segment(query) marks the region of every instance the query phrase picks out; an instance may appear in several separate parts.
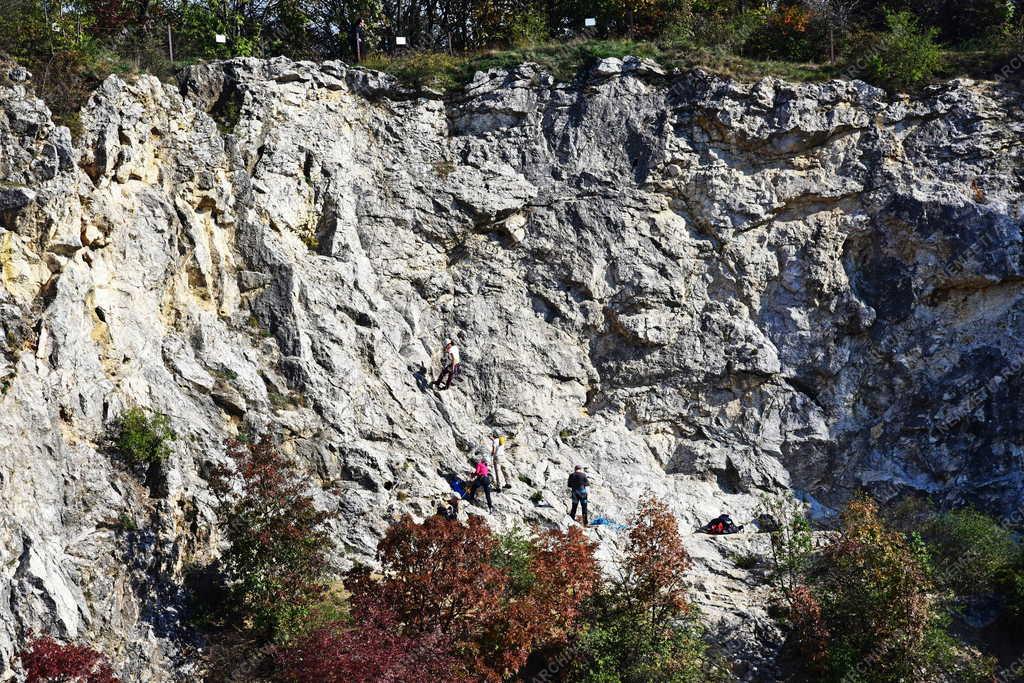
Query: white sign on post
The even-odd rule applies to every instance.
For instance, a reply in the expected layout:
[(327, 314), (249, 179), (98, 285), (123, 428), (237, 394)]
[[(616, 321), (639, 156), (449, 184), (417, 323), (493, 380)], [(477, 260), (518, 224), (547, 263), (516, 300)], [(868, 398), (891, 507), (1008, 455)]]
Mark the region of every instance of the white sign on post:
[(405, 46), (407, 43), (406, 37), (399, 36), (395, 38), (395, 44), (398, 46)]
[(585, 18), (585, 27), (595, 27), (597, 22), (596, 23), (596, 18)]
[(225, 34), (215, 34), (215, 39), (216, 43), (222, 43), (220, 44), (226, 43), (226, 38), (227, 38)]

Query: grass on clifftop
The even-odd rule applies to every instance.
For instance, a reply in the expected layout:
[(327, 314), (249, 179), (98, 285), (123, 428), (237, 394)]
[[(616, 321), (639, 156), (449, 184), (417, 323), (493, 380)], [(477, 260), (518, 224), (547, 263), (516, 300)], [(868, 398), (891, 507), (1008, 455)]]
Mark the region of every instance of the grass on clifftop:
[[(361, 66), (391, 74), (408, 86), (433, 89), (445, 93), (456, 92), (470, 82), (476, 72), (497, 68), (511, 68), (526, 62), (536, 63), (560, 82), (568, 83), (602, 58), (633, 56), (654, 59), (668, 72), (700, 67), (720, 75), (746, 81), (775, 77), (792, 82), (817, 82), (835, 78), (873, 80), (866, 71), (844, 63), (824, 64), (760, 60), (734, 54), (724, 47), (695, 46), (692, 42), (665, 39), (635, 40), (621, 38), (541, 42), (514, 47), (455, 54), (422, 51), (393, 55), (374, 53), (365, 59)], [(34, 72), (33, 87), (37, 95), (46, 101), (58, 122), (69, 126), (75, 135), (78, 131), (78, 114), (93, 90), (108, 76), (114, 73), (125, 77), (147, 72), (171, 83), (181, 69), (194, 62), (164, 60), (156, 52), (143, 61), (127, 61), (105, 50), (100, 50), (90, 56), (78, 53), (73, 64), (48, 63), (44, 66), (25, 62)], [(1015, 52), (995, 48), (988, 50), (942, 50), (937, 71), (918, 86), (961, 76), (992, 78), (1014, 58)]]
[[(528, 46), (452, 55), (447, 53), (413, 52), (395, 56), (371, 54), (361, 66), (394, 75), (407, 85), (430, 88), (444, 92), (457, 90), (470, 82), (476, 72), (496, 68), (511, 68), (526, 62), (537, 63), (561, 82), (571, 82), (580, 72), (603, 58), (633, 56), (653, 59), (668, 71), (703, 68), (720, 75), (744, 81), (755, 81), (765, 77), (773, 77), (792, 82), (818, 82), (838, 78), (872, 80), (864, 70), (844, 63), (823, 64), (760, 60), (736, 55), (720, 50), (683, 43), (621, 39), (543, 42)], [(1013, 56), (990, 51), (943, 50), (941, 66), (933, 79), (923, 84), (959, 77), (992, 78)]]
[(394, 75), (406, 84), (448, 92), (460, 88), (470, 81), (476, 72), (496, 68), (510, 68), (526, 62), (537, 63), (561, 82), (569, 82), (583, 69), (604, 58), (634, 56), (654, 59), (666, 69), (702, 67), (723, 75), (753, 80), (766, 76), (774, 76), (791, 81), (808, 81), (825, 80), (833, 75), (829, 68), (817, 65), (755, 60), (729, 55), (706, 49), (670, 43), (615, 39), (562, 42), (548, 42), (516, 48), (483, 51), (461, 55), (452, 55), (445, 53), (413, 52), (396, 56), (378, 54), (370, 55), (361, 66)]

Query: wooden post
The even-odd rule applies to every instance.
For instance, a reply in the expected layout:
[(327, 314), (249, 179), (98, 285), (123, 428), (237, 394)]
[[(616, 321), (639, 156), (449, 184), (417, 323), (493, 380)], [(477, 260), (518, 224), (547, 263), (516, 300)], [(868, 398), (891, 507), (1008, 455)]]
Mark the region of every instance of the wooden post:
[(49, 8), (49, 0), (42, 0), (42, 7), (44, 15), (44, 20), (46, 27), (46, 33), (51, 56), (54, 54), (53, 43), (53, 28), (50, 17)]

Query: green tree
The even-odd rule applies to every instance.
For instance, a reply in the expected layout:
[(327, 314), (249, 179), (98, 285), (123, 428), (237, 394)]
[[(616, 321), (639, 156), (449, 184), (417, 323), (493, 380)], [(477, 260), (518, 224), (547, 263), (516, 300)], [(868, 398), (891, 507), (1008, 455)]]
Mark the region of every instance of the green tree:
[(816, 674), (825, 680), (882, 683), (937, 680), (954, 671), (956, 680), (979, 681), (991, 673), (991, 662), (971, 656), (951, 638), (947, 632), (949, 619), (935, 593), (935, 586), (929, 576), (929, 559), (923, 543), (907, 539), (884, 522), (874, 501), (859, 499), (850, 503), (843, 513), (841, 535), (827, 547), (810, 577), (810, 593), (798, 590), (791, 617), (799, 645), (808, 649), (805, 660), (820, 665)]
[(311, 21), (310, 29), (314, 34), (319, 54), (326, 58), (352, 58), (349, 43), (349, 32), (357, 20), (364, 19), (367, 44), (370, 50), (379, 49), (382, 33), (387, 27), (381, 0), (324, 0), (320, 2), (310, 3), (308, 10)]
[(1012, 0), (908, 0), (907, 9), (915, 14), (925, 26), (937, 28), (942, 39), (952, 44), (959, 44), (999, 34), (1006, 29), (1015, 13), (1015, 6)]
[(782, 595), (791, 602), (794, 591), (805, 582), (805, 576), (811, 562), (813, 550), (813, 537), (810, 524), (800, 503), (793, 499), (779, 497), (775, 498), (766, 497), (762, 499), (761, 510), (777, 521), (778, 527), (770, 533), (772, 560), (772, 578)]
[(44, 5), (36, 0), (10, 0), (0, 14), (0, 51), (23, 60), (50, 53), (54, 48), (54, 34), (50, 27)]
[[(233, 56), (253, 56), (259, 53), (260, 27), (253, 29), (249, 28), (245, 14), (239, 11), (232, 11), (227, 4), (221, 4), (213, 0), (194, 0), (181, 3), (174, 16), (175, 25), (174, 37), (179, 56), (192, 59), (208, 59), (227, 58)], [(227, 41), (219, 44), (215, 38), (219, 34), (224, 35)]]
[(943, 513), (925, 522), (921, 532), (935, 560), (935, 580), (942, 586), (961, 596), (977, 595), (998, 590), (1009, 581), (1020, 551), (1012, 533), (995, 520), (980, 512), (969, 509), (964, 509)]
[(493, 553), (491, 565), (505, 572), (509, 580), (509, 589), (513, 594), (520, 595), (527, 593), (534, 584), (536, 578), (531, 569), (531, 562), (535, 547), (533, 540), (523, 531), (517, 527), (497, 537), (498, 543)]
[(1006, 591), (1007, 613), (1010, 622), (1017, 629), (1024, 628), (1024, 550), (1019, 557), (1014, 571), (1009, 578)]
[(283, 55), (295, 59), (317, 58), (318, 53), (312, 26), (313, 19), (310, 9), (310, 4), (301, 0), (273, 0), (268, 3), (260, 27), (260, 53), (272, 55)]
[(830, 62), (834, 65), (837, 61), (836, 54), (837, 41), (843, 38), (848, 31), (859, 4), (861, 0), (802, 0), (802, 4), (814, 13), (815, 17), (825, 26), (829, 45), (828, 53)]
[(245, 443), (235, 440), (228, 442), (228, 454), (234, 462), (235, 468), (217, 467), (211, 475), (211, 486), (219, 498), (217, 510), (228, 545), (221, 557), (221, 566), (228, 583), (233, 610), (260, 634), (285, 643), (301, 632), (310, 612), (328, 592), (328, 556), (332, 546), (326, 527), (333, 514), (317, 509), (306, 483), (295, 465), (280, 452), (267, 436), (253, 443)]
[(510, 44), (519, 47), (527, 47), (550, 39), (550, 32), (546, 15), (535, 8), (528, 8), (518, 13), (512, 17), (509, 28)]
[(909, 88), (923, 83), (932, 77), (942, 63), (942, 55), (935, 41), (939, 30), (932, 28), (922, 31), (917, 20), (910, 12), (886, 13), (887, 33), (882, 35), (867, 62), (868, 78), (892, 90)]

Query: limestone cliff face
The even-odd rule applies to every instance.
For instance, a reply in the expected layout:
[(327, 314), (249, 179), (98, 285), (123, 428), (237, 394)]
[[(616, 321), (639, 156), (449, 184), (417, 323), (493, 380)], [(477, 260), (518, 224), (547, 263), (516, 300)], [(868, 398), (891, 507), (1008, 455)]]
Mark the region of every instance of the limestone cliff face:
[[(1019, 95), (987, 83), (955, 82), (913, 99), (893, 99), (860, 82), (796, 86), (770, 79), (744, 85), (698, 71), (669, 76), (653, 63), (612, 58), (572, 84), (560, 84), (532, 66), (480, 75), (457, 98), (410, 91), (383, 75), (334, 63), (240, 60), (194, 67), (174, 86), (150, 77), (106, 80), (82, 112), (79, 140), (54, 123), (17, 68), (0, 79), (0, 377), (0, 672), (29, 629), (91, 640), (110, 654), (129, 680), (196, 680), (196, 638), (183, 618), (182, 573), (216, 556), (218, 536), (203, 472), (223, 458), (223, 439), (243, 429), (275, 433), (318, 481), (339, 487), (321, 503), (341, 510), (345, 521), (336, 531), (339, 567), (369, 556), (389, 520), (400, 513), (429, 514), (447, 485), (441, 474), (462, 470), (492, 427), (513, 435), (511, 490), (497, 497), (493, 525), (565, 524), (563, 480), (574, 463), (590, 467), (595, 511), (622, 522), (645, 491), (668, 500), (686, 529), (726, 509), (745, 522), (763, 494), (800, 493), (824, 516), (859, 487), (887, 499), (910, 489), (1012, 515), (1024, 489), (1024, 298), (1022, 121)], [(691, 536), (695, 598), (746, 662), (739, 675), (766, 681), (779, 633), (765, 613), (758, 576), (734, 566), (734, 553), (764, 550), (764, 536), (751, 534), (722, 541)], [(160, 480), (147, 487), (103, 451), (107, 425), (130, 404), (170, 414), (178, 439)], [(447, 393), (422, 390), (447, 335), (460, 340), (465, 363), (461, 380)], [(605, 560), (615, 557), (615, 531), (595, 530)]]

